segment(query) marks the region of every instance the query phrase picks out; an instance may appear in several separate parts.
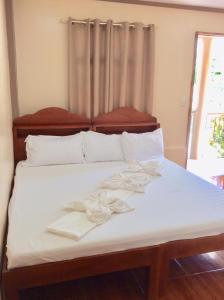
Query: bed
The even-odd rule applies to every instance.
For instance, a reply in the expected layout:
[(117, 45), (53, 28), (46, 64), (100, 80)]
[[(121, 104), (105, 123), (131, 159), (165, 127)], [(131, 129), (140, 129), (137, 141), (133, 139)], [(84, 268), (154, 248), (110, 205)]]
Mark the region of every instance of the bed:
[[(119, 247), (113, 252), (102, 251), (90, 252), (85, 255), (72, 255), (70, 251), (70, 259), (66, 256), (60, 254), (56, 260), (43, 263), (37, 260), (35, 265), (31, 258), (29, 265), (24, 265), (25, 258), (23, 245), (19, 245), (21, 246), (20, 258), (15, 256), (10, 263), (5, 251), (2, 276), (3, 286), (3, 295), (6, 300), (19, 300), (19, 291), (23, 289), (55, 283), (72, 280), (79, 278), (139, 267), (146, 267), (148, 270), (148, 287), (146, 293), (147, 299), (157, 299), (158, 293), (158, 287), (157, 264), (157, 260), (158, 251), (156, 246), (131, 248), (132, 249), (118, 250), (123, 248)], [(141, 132), (152, 131), (159, 127), (156, 118), (143, 113), (140, 113), (131, 108), (121, 108), (111, 113), (100, 116), (92, 121), (78, 115), (70, 113), (63, 109), (57, 108), (46, 108), (34, 114), (23, 116), (14, 120), (13, 126), (14, 148), (14, 160), (17, 165), (12, 201), (10, 201), (9, 218), (9, 232), (13, 232), (11, 219), (11, 215), (15, 215), (16, 207), (16, 194), (17, 186), (20, 186), (21, 178), (31, 178), (29, 174), (24, 169), (19, 166), (20, 161), (26, 159), (25, 145), (24, 141), (29, 134), (36, 135), (70, 135), (82, 131), (95, 130), (99, 127), (101, 132), (110, 132), (119, 133), (125, 130), (131, 132)], [(17, 251), (18, 247), (17, 241), (15, 244), (15, 251), (11, 258)], [(13, 240), (13, 234), (8, 240), (9, 245)], [(35, 195), (31, 193), (29, 200)], [(8, 255), (12, 251), (8, 249)], [(18, 212), (19, 219), (22, 220)], [(29, 226), (24, 226), (27, 230)], [(66, 261), (62, 259), (66, 257)]]
[[(212, 185), (189, 173), (171, 161), (165, 160), (161, 177), (148, 185), (145, 195), (134, 195), (127, 200), (135, 207), (135, 211), (126, 215), (117, 216), (95, 229), (77, 243), (45, 232), (46, 225), (64, 213), (60, 208), (76, 194), (85, 189), (92, 189), (105, 177), (125, 167), (126, 162), (109, 162), (78, 165), (64, 165), (32, 168), (23, 166), (19, 161), (25, 159), (24, 139), (29, 134), (60, 134), (64, 135), (84, 130), (92, 129), (99, 132), (108, 133), (120, 133), (125, 130), (131, 132), (140, 132), (151, 131), (159, 127), (155, 118), (146, 114), (138, 112), (130, 108), (122, 108), (108, 114), (102, 115), (92, 121), (56, 108), (49, 108), (32, 115), (19, 118), (14, 122), (14, 134), (15, 160), (17, 164), (14, 189), (9, 208), (9, 224), (7, 244), (7, 255), (5, 255), (3, 271), (3, 287), (7, 300), (18, 300), (20, 289), (60, 282), (110, 272), (138, 267), (148, 267), (149, 273), (147, 299), (157, 299), (165, 290), (170, 259), (174, 258), (223, 249), (224, 215), (224, 193)], [(18, 239), (22, 231), (27, 239)], [(69, 124), (65, 124), (65, 119), (69, 119)]]

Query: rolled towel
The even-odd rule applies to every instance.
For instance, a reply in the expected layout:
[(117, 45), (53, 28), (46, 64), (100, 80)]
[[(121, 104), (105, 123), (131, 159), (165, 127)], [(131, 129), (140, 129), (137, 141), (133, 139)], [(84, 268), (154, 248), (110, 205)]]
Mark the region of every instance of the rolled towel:
[(128, 168), (123, 171), (125, 172), (129, 172), (127, 173), (131, 172), (129, 173), (135, 173), (144, 171), (140, 163), (141, 162), (135, 161), (130, 161), (128, 165)]
[(110, 208), (106, 206), (99, 203), (92, 203), (92, 205), (89, 204), (87, 207), (86, 212), (88, 220), (97, 224), (98, 225), (104, 223), (110, 219), (113, 212), (112, 212)]
[(127, 203), (118, 199), (117, 199), (113, 201), (111, 201), (107, 204), (111, 211), (115, 213), (124, 213), (134, 210), (134, 208), (129, 206)]
[(126, 198), (133, 193), (131, 192), (118, 191), (114, 192), (109, 190), (105, 190), (101, 189), (94, 192), (89, 195), (86, 200), (80, 201), (74, 201), (66, 205), (66, 209), (83, 212), (86, 212), (88, 219), (93, 222), (97, 224), (101, 224), (105, 222), (110, 218), (113, 213), (125, 213), (134, 209), (126, 203), (117, 197)]
[(142, 173), (128, 173), (122, 172), (124, 173), (119, 173), (114, 175), (110, 178), (106, 180), (101, 183), (101, 188), (112, 189), (112, 190), (117, 189), (122, 189), (130, 191), (144, 193), (146, 185), (151, 182), (151, 178), (148, 174)]
[(130, 197), (133, 193), (132, 191), (123, 190), (119, 189), (115, 190), (105, 189), (99, 189), (91, 193), (85, 198), (81, 200), (76, 200), (66, 204), (64, 209), (71, 210), (79, 211), (83, 212), (86, 211), (89, 201), (91, 202), (95, 200), (95, 201), (99, 201), (100, 198), (103, 203), (111, 202), (111, 200), (119, 200), (124, 201)]
[(82, 212), (85, 212), (86, 210), (86, 205), (85, 201), (73, 201), (73, 202), (66, 205), (65, 208), (71, 210)]
[(128, 168), (124, 170), (124, 173), (145, 173), (152, 176), (161, 176), (161, 172), (163, 167), (163, 160), (161, 159), (157, 159), (159, 160), (154, 160), (145, 162), (133, 161), (129, 162)]
[(153, 160), (155, 161), (151, 161), (146, 163), (141, 163), (142, 168), (143, 168), (146, 173), (152, 176), (161, 176), (161, 172), (163, 168), (163, 161), (161, 160)]

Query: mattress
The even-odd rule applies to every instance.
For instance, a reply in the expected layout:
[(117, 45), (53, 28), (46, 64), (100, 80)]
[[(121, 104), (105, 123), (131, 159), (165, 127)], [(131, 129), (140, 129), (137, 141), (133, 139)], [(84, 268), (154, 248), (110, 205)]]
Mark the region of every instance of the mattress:
[(92, 255), (112, 252), (146, 246), (158, 245), (170, 241), (216, 235), (224, 232), (224, 192), (207, 182), (186, 171), (171, 161), (165, 160), (162, 176), (150, 183), (147, 187), (145, 194), (134, 194), (126, 201), (136, 209), (130, 213), (113, 215), (107, 223), (98, 226), (78, 241), (48, 233), (45, 227), (67, 213), (64, 207), (67, 203), (83, 197), (96, 189), (101, 181), (113, 174), (126, 168), (126, 162), (114, 162), (33, 167), (28, 167), (19, 162), (16, 169), (15, 183), (9, 209), (9, 226), (7, 242), (8, 269), (56, 261), (67, 260)]

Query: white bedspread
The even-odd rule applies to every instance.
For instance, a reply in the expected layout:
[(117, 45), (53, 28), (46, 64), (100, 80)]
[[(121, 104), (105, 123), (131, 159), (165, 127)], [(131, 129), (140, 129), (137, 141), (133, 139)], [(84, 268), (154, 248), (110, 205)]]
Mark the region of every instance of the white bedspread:
[(184, 170), (175, 164), (166, 160), (162, 172), (162, 176), (150, 183), (147, 188), (145, 194), (133, 194), (126, 202), (136, 209), (127, 214), (115, 215), (106, 223), (96, 227), (79, 241), (76, 241), (49, 233), (46, 229), (47, 225), (68, 213), (63, 208), (69, 203), (95, 190), (102, 181), (109, 176), (126, 168), (127, 164), (119, 162), (37, 167), (26, 167), (19, 164), (16, 169), (15, 184), (9, 210), (9, 228), (7, 244), (8, 267), (12, 268), (48, 262), (57, 261), (133, 248), (158, 244), (173, 240), (193, 238), (218, 234), (224, 232), (224, 192)]

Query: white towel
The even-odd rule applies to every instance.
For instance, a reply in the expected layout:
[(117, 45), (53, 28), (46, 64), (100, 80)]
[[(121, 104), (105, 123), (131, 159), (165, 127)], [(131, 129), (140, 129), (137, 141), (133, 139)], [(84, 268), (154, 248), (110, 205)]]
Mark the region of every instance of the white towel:
[(133, 193), (129, 191), (123, 191), (119, 190), (113, 191), (100, 189), (90, 194), (85, 200), (72, 201), (74, 202), (67, 204), (65, 208), (72, 210), (86, 212), (88, 219), (93, 222), (97, 224), (101, 224), (105, 222), (110, 218), (113, 213), (124, 213), (133, 210), (127, 203), (122, 200), (127, 198)]
[(67, 205), (66, 208), (74, 211), (59, 219), (51, 225), (47, 226), (47, 230), (52, 233), (77, 240), (78, 240), (82, 237), (88, 232), (98, 225), (104, 223), (110, 219), (113, 213), (125, 213), (134, 209), (126, 203), (120, 199), (125, 199), (133, 193), (129, 191), (121, 191), (97, 190), (89, 195), (86, 200), (80, 201), (75, 201)]
[(153, 177), (160, 176), (161, 163), (157, 161), (143, 164), (144, 163), (134, 162), (123, 172), (113, 175), (111, 178), (107, 179), (101, 183), (101, 189), (98, 190), (92, 193), (85, 199), (73, 202), (65, 207), (74, 211), (66, 215), (47, 227), (48, 231), (62, 236), (78, 240), (84, 235), (98, 225), (104, 223), (110, 219), (113, 213), (124, 213), (133, 210), (124, 200), (130, 196), (134, 192), (139, 192), (143, 193), (145, 186), (153, 180)]
[(161, 176), (161, 172), (163, 168), (163, 160), (159, 159), (160, 160), (155, 160), (144, 162), (134, 161), (130, 162), (128, 167), (124, 172), (136, 173), (143, 172), (151, 176)]
[(81, 212), (72, 212), (62, 217), (55, 222), (47, 226), (47, 230), (52, 233), (69, 238), (73, 239), (78, 240), (95, 227), (97, 226), (96, 223), (89, 221), (86, 214)]
[(113, 212), (112, 212), (110, 208), (105, 205), (104, 205), (101, 203), (96, 201), (92, 202), (89, 202), (86, 209), (86, 213), (88, 220), (97, 224), (97, 225), (105, 223), (107, 221), (111, 218)]
[(163, 168), (163, 160), (159, 159), (161, 160), (154, 160), (149, 162), (145, 162), (147, 163), (142, 162), (141, 165), (144, 171), (148, 174), (152, 176), (162, 176), (162, 173), (161, 172)]
[(122, 189), (135, 192), (144, 193), (145, 190), (145, 186), (152, 181), (151, 176), (143, 172), (136, 173), (128, 172), (122, 172), (124, 173), (119, 173), (114, 175), (108, 179), (107, 179), (101, 183), (100, 187), (103, 188), (115, 190), (118, 189)]

